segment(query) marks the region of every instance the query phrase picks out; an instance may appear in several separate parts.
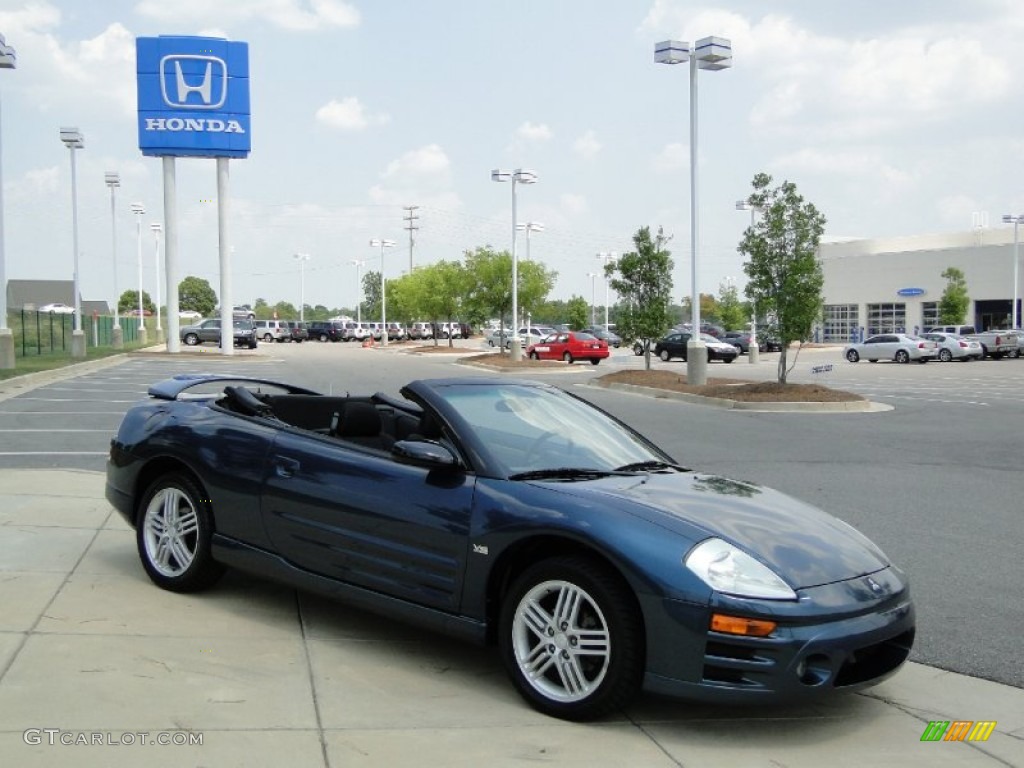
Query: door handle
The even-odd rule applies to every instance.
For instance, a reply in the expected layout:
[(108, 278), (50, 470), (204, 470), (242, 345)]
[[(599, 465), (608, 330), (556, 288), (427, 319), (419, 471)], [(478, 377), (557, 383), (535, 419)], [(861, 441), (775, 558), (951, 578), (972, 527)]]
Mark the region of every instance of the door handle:
[(275, 471), (278, 476), (286, 478), (291, 477), (297, 473), (300, 468), (300, 462), (294, 459), (278, 455), (275, 459)]

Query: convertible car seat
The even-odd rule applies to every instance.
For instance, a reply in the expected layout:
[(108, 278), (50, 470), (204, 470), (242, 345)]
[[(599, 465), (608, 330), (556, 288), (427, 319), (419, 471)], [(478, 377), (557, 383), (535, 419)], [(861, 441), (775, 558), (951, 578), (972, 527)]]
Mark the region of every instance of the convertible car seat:
[(348, 402), (343, 410), (336, 414), (331, 430), (331, 435), (361, 446), (383, 450), (389, 450), (394, 439), (382, 433), (382, 419), (375, 406), (365, 402)]

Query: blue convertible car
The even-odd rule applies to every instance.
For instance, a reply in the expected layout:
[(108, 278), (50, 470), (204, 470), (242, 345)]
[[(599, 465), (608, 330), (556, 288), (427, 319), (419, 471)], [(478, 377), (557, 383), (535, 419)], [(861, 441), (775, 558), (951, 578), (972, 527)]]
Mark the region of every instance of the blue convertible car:
[(210, 587), (228, 565), (476, 642), (496, 644), (515, 687), (532, 706), (552, 716), (584, 721), (621, 708), (641, 689), (704, 700), (763, 702), (810, 699), (877, 683), (901, 667), (914, 641), (915, 615), (906, 577), (865, 537), (826, 513), (761, 486), (687, 470), (626, 425), (574, 395), (540, 383), (472, 378), (411, 382), (396, 397), (383, 394), (338, 397), (266, 380), (200, 374), (179, 376), (150, 387), (151, 398), (128, 411), (110, 448), (106, 496), (135, 529), (142, 565), (155, 584), (180, 593)]

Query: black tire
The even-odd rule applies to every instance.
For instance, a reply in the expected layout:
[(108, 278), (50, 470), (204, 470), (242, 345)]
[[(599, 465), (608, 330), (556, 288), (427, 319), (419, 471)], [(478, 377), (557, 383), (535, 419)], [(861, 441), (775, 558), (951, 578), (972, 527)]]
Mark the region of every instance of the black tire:
[[(644, 667), (644, 642), (642, 620), (634, 595), (618, 575), (588, 557), (566, 556), (544, 560), (529, 567), (513, 582), (500, 607), (499, 652), (516, 689), (532, 707), (547, 715), (573, 721), (591, 720), (622, 708), (632, 700), (641, 686)], [(577, 690), (567, 690), (558, 660), (575, 674)], [(580, 648), (581, 637), (586, 644), (588, 654), (573, 654), (573, 649)], [(570, 606), (561, 617), (554, 615), (557, 605)], [(579, 600), (559, 600), (568, 593)], [(537, 671), (538, 663), (553, 661)]]
[(529, 354), (530, 359), (535, 360), (539, 360), (539, 354), (535, 351), (534, 351)]
[(733, 362), (736, 358), (734, 357), (726, 357), (728, 358), (723, 358), (723, 361), (728, 364)]
[(634, 355), (638, 356), (642, 356), (644, 353), (644, 346), (638, 342), (633, 345), (633, 351)]
[(938, 359), (943, 362), (950, 362), (952, 359), (952, 352), (948, 349), (944, 348), (939, 350)]
[(251, 349), (257, 349), (258, 345), (257, 341), (254, 339), (248, 343), (248, 348)]
[(183, 339), (186, 345), (191, 346), (197, 346), (200, 342), (198, 335), (194, 333), (187, 333)]
[(570, 352), (566, 351), (563, 355), (563, 361), (569, 365), (571, 365), (574, 363), (574, 359)]
[(324, 343), (328, 341), (328, 336), (325, 334), (320, 334), (318, 338), (318, 340), (322, 343)]
[(270, 343), (274, 341), (273, 337), (270, 333), (266, 333), (263, 338), (264, 342)]
[(176, 592), (195, 592), (212, 586), (223, 574), (224, 568), (212, 558), (211, 545), (213, 523), (209, 500), (193, 477), (183, 473), (173, 472), (159, 478), (151, 484), (144, 495), (137, 511), (136, 528), (137, 547), (143, 566), (151, 580), (161, 588)]
[(903, 364), (909, 363), (910, 359), (909, 353), (906, 350), (900, 349), (895, 354), (894, 360), (898, 363)]
[(671, 355), (667, 349), (663, 349), (659, 355), (660, 359), (664, 362), (669, 362), (671, 359)]
[(598, 358), (591, 358), (590, 363), (591, 361), (591, 364), (596, 366), (600, 363), (600, 359)]
[(856, 349), (849, 349), (846, 354), (846, 358), (849, 362), (853, 363), (857, 363), (859, 361), (860, 357)]

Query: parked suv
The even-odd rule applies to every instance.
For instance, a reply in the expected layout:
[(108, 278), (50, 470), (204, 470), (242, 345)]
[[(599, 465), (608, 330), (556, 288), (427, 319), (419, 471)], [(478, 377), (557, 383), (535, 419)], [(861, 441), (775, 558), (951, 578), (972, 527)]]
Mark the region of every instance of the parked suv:
[(313, 321), (308, 324), (309, 338), (317, 340), (321, 342), (337, 342), (343, 339), (344, 329), (341, 323), (332, 321)]
[(409, 338), (414, 339), (420, 339), (424, 340), (433, 338), (433, 324), (426, 322), (416, 322), (411, 325), (409, 329)]
[(278, 342), (283, 342), (291, 339), (291, 332), (287, 322), (282, 320), (257, 320), (254, 322), (257, 339), (267, 342), (277, 341)]
[[(180, 340), (190, 347), (211, 342), (219, 345), (221, 340), (221, 320), (217, 318), (210, 318), (193, 325), (181, 327), (179, 332)], [(257, 342), (252, 322), (246, 319), (237, 318), (233, 320), (234, 330), (234, 345), (247, 347), (254, 350), (257, 346)]]
[(292, 341), (299, 343), (309, 338), (308, 326), (304, 322), (291, 320), (293, 321), (284, 321), (287, 323)]
[(388, 330), (388, 340), (405, 340), (407, 333), (405, 328), (401, 323), (395, 322), (387, 322)]

